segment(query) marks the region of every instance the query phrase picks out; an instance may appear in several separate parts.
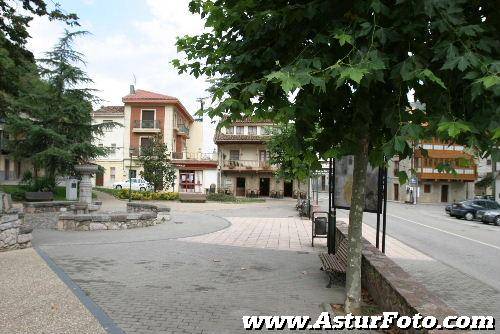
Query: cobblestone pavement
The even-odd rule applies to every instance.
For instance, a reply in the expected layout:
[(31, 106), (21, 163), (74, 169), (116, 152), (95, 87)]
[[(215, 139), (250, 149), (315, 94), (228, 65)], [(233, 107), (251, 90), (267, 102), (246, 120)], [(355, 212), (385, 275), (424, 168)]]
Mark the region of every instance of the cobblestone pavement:
[(37, 254), (34, 249), (25, 249), (0, 253), (0, 332), (12, 334), (37, 334), (41, 333), (74, 334), (102, 334), (106, 333), (99, 323), (81, 303), (73, 293), (56, 275)]
[[(320, 269), (319, 259), (315, 253), (299, 249), (262, 249), (250, 247), (238, 247), (197, 242), (187, 242), (180, 238), (194, 237), (223, 231), (229, 227), (229, 221), (218, 216), (211, 206), (200, 206), (202, 213), (173, 212), (171, 222), (153, 227), (126, 231), (82, 232), (62, 232), (50, 230), (37, 230), (35, 235), (36, 245), (48, 254), (119, 327), (129, 334), (154, 333), (243, 333), (241, 316), (246, 315), (309, 315), (314, 319), (323, 311), (321, 304), (326, 303), (342, 303), (344, 299), (343, 287), (326, 288), (329, 279)], [(228, 216), (235, 211), (254, 210), (244, 205), (222, 206)], [(283, 210), (293, 214), (293, 208), (268, 210), (269, 215), (281, 215)], [(276, 204), (261, 203), (265, 208)]]

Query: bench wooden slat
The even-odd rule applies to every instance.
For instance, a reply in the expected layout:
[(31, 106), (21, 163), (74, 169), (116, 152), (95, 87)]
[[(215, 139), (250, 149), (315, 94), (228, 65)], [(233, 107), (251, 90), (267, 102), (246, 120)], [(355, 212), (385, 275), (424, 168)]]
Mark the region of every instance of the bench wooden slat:
[(338, 272), (345, 273), (347, 264), (347, 239), (343, 239), (339, 244), (337, 250), (335, 254), (322, 253), (318, 254), (323, 265), (323, 269), (327, 272)]

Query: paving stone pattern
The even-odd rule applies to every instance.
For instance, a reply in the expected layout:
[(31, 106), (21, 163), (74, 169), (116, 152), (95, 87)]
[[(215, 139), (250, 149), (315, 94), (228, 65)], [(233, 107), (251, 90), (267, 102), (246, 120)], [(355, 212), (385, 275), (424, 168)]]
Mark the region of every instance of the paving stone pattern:
[(89, 245), (47, 246), (43, 248), (98, 305), (127, 333), (234, 333), (243, 332), (241, 319), (243, 315), (260, 314), (267, 315), (288, 314), (309, 315), (316, 318), (321, 312), (320, 304), (324, 302), (341, 302), (344, 298), (341, 288), (326, 289), (327, 277), (320, 271), (317, 255), (311, 253), (244, 248), (168, 240), (139, 243)]

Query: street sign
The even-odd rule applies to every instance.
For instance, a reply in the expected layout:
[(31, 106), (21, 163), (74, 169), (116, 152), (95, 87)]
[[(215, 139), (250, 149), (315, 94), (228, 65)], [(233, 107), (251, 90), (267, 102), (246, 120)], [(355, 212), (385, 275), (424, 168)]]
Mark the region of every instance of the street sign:
[(412, 186), (416, 186), (418, 184), (418, 180), (416, 176), (412, 176), (409, 181), (409, 184)]

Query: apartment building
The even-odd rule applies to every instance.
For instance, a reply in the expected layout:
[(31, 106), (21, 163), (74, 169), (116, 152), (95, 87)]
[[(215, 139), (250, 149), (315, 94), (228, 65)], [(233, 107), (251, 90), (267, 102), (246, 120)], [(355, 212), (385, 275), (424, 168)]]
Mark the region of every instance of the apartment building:
[(278, 167), (270, 164), (269, 155), (266, 144), (270, 137), (269, 129), (274, 125), (270, 122), (264, 121), (253, 121), (249, 119), (244, 119), (233, 123), (216, 131), (214, 141), (217, 146), (219, 171), (219, 188), (237, 196), (277, 196), (292, 197), (301, 191), (307, 192), (306, 185), (297, 181), (286, 181), (275, 177), (275, 173)]
[(138, 160), (143, 148), (150, 145), (152, 136), (161, 132), (164, 141), (171, 152), (172, 163), (176, 169), (176, 182), (169, 188), (174, 191), (187, 192), (203, 192), (213, 184), (217, 184), (217, 166), (216, 153), (212, 152), (208, 153), (203, 152), (203, 120), (195, 120), (177, 98), (170, 96), (143, 90), (136, 90), (134, 86), (130, 86), (130, 93), (122, 98), (123, 106), (104, 107), (94, 112), (93, 117), (95, 123), (114, 121), (123, 125), (108, 132), (97, 141), (98, 145), (113, 148), (113, 153), (94, 162), (106, 168), (104, 174), (96, 177), (96, 184), (110, 187), (114, 182), (127, 180), (129, 176), (139, 178), (142, 167)]
[[(420, 143), (415, 150), (415, 154), (413, 159), (408, 159), (400, 160), (396, 157), (389, 162), (388, 169), (388, 199), (401, 202), (413, 202), (415, 194), (417, 197), (417, 202), (422, 203), (442, 203), (455, 202), (474, 197), (474, 183), (477, 179), (477, 166), (473, 155), (469, 153), (464, 146), (444, 143), (435, 140)], [(406, 171), (409, 176), (412, 169), (416, 171), (417, 185), (403, 184), (399, 182), (398, 171)], [(441, 164), (448, 164), (455, 169), (456, 174), (448, 172), (439, 172), (436, 167)]]
[(98, 159), (97, 163), (104, 168), (105, 172), (101, 174), (96, 175), (95, 180), (95, 185), (103, 187), (111, 187), (114, 182), (121, 181), (127, 178), (127, 171), (124, 164), (124, 158), (127, 154), (124, 149), (124, 135), (126, 127), (124, 121), (124, 106), (104, 106), (93, 112), (92, 117), (92, 123), (97, 124), (112, 122), (119, 124), (120, 125), (113, 128), (105, 130), (104, 135), (96, 139), (96, 144), (101, 147), (105, 147), (110, 149), (110, 153), (106, 156)]
[(29, 171), (33, 172), (33, 166), (30, 160), (17, 160), (12, 157), (9, 153), (7, 146), (9, 139), (8, 135), (5, 133), (4, 129), (5, 121), (2, 119), (0, 119), (0, 180), (1, 184), (8, 185), (14, 185), (18, 184), (21, 180), (24, 174)]

